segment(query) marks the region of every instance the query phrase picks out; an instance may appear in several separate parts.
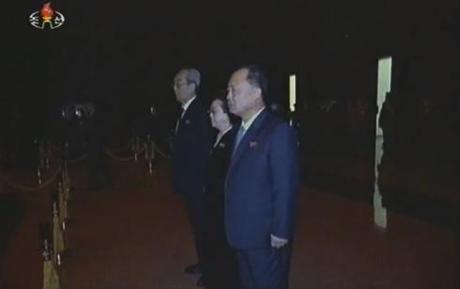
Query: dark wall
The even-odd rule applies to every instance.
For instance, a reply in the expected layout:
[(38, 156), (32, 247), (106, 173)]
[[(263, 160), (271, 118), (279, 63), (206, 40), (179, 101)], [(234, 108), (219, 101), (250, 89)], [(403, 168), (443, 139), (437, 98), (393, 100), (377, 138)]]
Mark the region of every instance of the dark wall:
[(408, 104), (421, 95), (433, 98), (444, 105), (449, 104), (458, 90), (459, 6), (455, 1), (444, 1), (431, 7), (416, 1), (335, 1), (331, 2), (290, 0), (254, 1), (239, 0), (223, 3), (216, 1), (165, 1), (161, 3), (150, 1), (53, 1), (51, 5), (66, 16), (64, 27), (51, 31), (39, 31), (30, 26), (27, 21), (28, 15), (41, 7), (42, 2), (29, 0), (4, 3), (8, 25), (3, 25), (5, 69), (2, 109), (7, 119), (20, 118), (23, 129), (30, 128), (36, 135), (47, 128), (61, 105), (71, 101), (91, 100), (100, 103), (120, 126), (154, 102), (170, 112), (175, 106), (170, 84), (175, 71), (184, 64), (198, 67), (203, 73), (203, 95), (210, 97), (225, 86), (231, 71), (242, 63), (260, 63), (266, 66), (271, 78), (272, 92), (283, 104), (287, 104), (287, 82), (289, 73), (298, 73), (300, 100), (337, 98), (344, 100), (357, 97), (375, 100), (377, 57), (385, 55), (394, 55), (394, 88), (405, 95)]

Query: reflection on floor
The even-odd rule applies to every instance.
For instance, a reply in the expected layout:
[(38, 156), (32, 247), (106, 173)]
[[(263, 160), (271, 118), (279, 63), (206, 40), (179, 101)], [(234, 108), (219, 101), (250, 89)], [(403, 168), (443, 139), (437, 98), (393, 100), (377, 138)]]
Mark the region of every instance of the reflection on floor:
[[(160, 164), (154, 176), (149, 176), (139, 163), (113, 163), (114, 187), (94, 192), (87, 191), (82, 167), (75, 166), (70, 170), (74, 188), (70, 210), (71, 222), (67, 237), (71, 252), (64, 260), (61, 272), (62, 284), (64, 289), (141, 289), (145, 288), (174, 289), (196, 288), (194, 278), (183, 274), (183, 267), (195, 261), (190, 232), (181, 200), (171, 191), (167, 164)], [(291, 277), (293, 289), (460, 289), (460, 237), (455, 231), (390, 211), (387, 232), (381, 232), (373, 226), (372, 207), (366, 202), (351, 199), (325, 190), (304, 187), (300, 195), (299, 204), (298, 229), (295, 242)], [(22, 222), (10, 239), (3, 263), (3, 287), (9, 289), (22, 289), (41, 288), (42, 269), (39, 236), (39, 224), (49, 220), (49, 190), (21, 194), (27, 203), (27, 209)]]
[[(458, 175), (458, 165), (460, 157), (457, 153), (448, 160), (431, 157), (419, 158), (411, 156), (389, 158), (384, 155), (382, 163), (379, 170), (380, 174), (379, 182), (384, 204), (391, 210), (433, 222), (445, 227), (454, 228), (460, 231), (460, 179)], [(314, 187), (363, 201), (372, 202), (372, 195), (368, 192), (373, 190), (374, 185), (373, 174), (373, 163), (367, 158), (343, 154), (327, 155), (323, 153), (316, 154), (309, 159), (308, 174), (308, 183)]]

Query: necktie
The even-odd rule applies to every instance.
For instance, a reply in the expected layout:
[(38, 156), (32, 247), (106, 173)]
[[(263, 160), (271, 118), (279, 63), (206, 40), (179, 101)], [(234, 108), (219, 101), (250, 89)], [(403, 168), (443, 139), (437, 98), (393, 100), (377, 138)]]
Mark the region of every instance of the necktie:
[(242, 139), (244, 135), (246, 130), (245, 129), (243, 126), (242, 124), (239, 129), (236, 137), (235, 142), (233, 153), (234, 155), (236, 151), (238, 146)]

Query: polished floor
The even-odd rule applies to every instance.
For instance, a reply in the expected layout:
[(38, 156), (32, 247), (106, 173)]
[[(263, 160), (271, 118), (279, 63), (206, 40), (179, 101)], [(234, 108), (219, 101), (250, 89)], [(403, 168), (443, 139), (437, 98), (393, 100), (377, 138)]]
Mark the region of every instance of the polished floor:
[[(151, 177), (142, 162), (113, 162), (111, 166), (113, 178), (112, 187), (94, 192), (86, 190), (86, 177), (82, 166), (77, 164), (71, 168), (72, 187), (71, 222), (66, 233), (67, 244), (70, 249), (60, 268), (62, 289), (141, 289), (146, 288), (169, 289), (184, 289), (195, 288), (195, 277), (183, 275), (183, 266), (195, 261), (190, 232), (181, 200), (171, 190), (167, 163), (158, 164), (156, 171)], [(302, 188), (299, 201), (298, 229), (294, 245), (291, 276), (291, 288), (297, 289), (460, 289), (460, 235), (452, 229), (406, 215), (390, 211), (388, 217), (388, 228), (384, 231), (373, 226), (373, 212), (369, 202), (353, 199), (325, 190), (307, 186)], [(2, 289), (37, 289), (42, 287), (42, 258), (40, 254), (39, 225), (50, 220), (50, 194), (55, 188), (49, 187), (39, 191), (18, 193), (25, 202), (25, 213), (9, 239), (2, 263)]]

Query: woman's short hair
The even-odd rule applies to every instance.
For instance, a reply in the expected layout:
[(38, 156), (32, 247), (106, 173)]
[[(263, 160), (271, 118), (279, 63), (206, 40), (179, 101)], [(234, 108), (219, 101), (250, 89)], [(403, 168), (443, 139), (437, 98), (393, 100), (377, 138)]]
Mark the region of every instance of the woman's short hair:
[(228, 102), (226, 96), (227, 93), (226, 90), (222, 90), (213, 100), (213, 101), (218, 100), (222, 103), (222, 108), (223, 112), (229, 116), (229, 119), (231, 124), (235, 124), (239, 122), (239, 118), (235, 115), (230, 112)]

